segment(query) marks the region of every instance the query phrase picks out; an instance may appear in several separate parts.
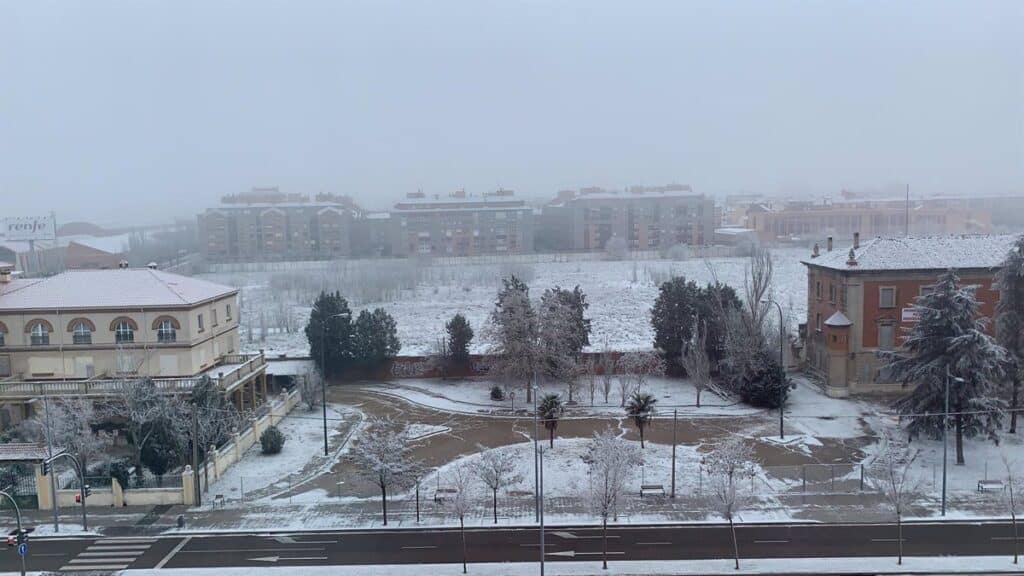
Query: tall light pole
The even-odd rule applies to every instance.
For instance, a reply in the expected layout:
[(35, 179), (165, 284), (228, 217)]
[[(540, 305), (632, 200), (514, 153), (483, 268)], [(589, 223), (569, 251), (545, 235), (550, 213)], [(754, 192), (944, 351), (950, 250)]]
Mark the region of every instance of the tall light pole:
[(538, 386), (532, 385), (534, 409), (534, 432), (533, 436), (534, 444), (535, 482), (535, 521), (541, 522), (540, 501), (539, 459), (540, 450), (538, 437), (539, 435), (539, 426), (537, 404)]
[(538, 449), (539, 469), (539, 493), (538, 491), (540, 505), (539, 524), (540, 552), (540, 576), (544, 576), (545, 566), (545, 541), (544, 526), (543, 503), (543, 455), (544, 449), (541, 445)]
[(322, 380), (321, 385), (323, 429), (323, 444), (325, 457), (329, 454), (328, 441), (328, 433), (327, 414), (326, 407), (327, 403), (326, 390), (328, 380), (327, 376), (326, 361), (326, 337), (328, 321), (338, 317), (349, 317), (349, 313), (340, 313), (325, 317), (321, 323), (321, 376)]
[(771, 303), (777, 307), (779, 315), (779, 363), (783, 376), (783, 382), (779, 391), (779, 431), (780, 439), (784, 439), (784, 412), (785, 390), (784, 382), (785, 378), (784, 349), (785, 332), (784, 323), (784, 317), (782, 309), (778, 302), (772, 299), (763, 299), (760, 303), (765, 304)]
[(963, 378), (953, 377), (947, 364), (944, 382), (944, 407), (943, 430), (943, 463), (942, 486), (941, 509), (941, 515), (945, 516), (946, 512), (947, 490), (947, 473), (948, 449), (947, 436), (949, 421), (950, 383), (952, 379), (960, 383), (964, 382)]

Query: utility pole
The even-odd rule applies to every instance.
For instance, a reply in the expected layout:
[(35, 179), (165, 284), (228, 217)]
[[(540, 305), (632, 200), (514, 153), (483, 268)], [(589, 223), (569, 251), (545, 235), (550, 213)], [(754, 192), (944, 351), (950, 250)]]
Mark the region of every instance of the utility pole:
[(321, 385), (323, 429), (323, 441), (324, 455), (328, 457), (328, 437), (327, 424), (326, 401), (327, 372), (326, 367), (326, 341), (327, 321), (331, 318), (326, 318), (322, 321), (321, 332)]
[(534, 444), (535, 482), (535, 521), (540, 522), (541, 518), (540, 505), (541, 507), (540, 491), (539, 468), (539, 453), (540, 449), (538, 437), (539, 437), (539, 425), (537, 407), (537, 387), (533, 385), (534, 421), (534, 432), (533, 436)]
[(543, 456), (544, 448), (541, 446), (538, 451), (538, 456), (540, 465), (539, 470), (539, 477), (540, 513), (539, 517), (540, 557), (540, 576), (544, 576), (545, 564), (545, 542), (544, 525), (543, 502)]
[[(53, 512), (54, 532), (59, 534), (59, 519), (58, 498), (55, 475), (55, 470), (50, 469), (50, 483)], [(53, 454), (51, 416), (48, 404), (48, 397), (44, 392), (44, 409), (46, 418), (46, 422), (47, 434), (46, 432), (48, 458), (52, 460)]]
[(949, 391), (951, 375), (949, 367), (947, 364), (944, 382), (944, 407), (943, 430), (943, 465), (942, 484), (941, 513), (942, 517), (946, 515), (947, 477), (947, 472), (948, 448), (947, 437), (949, 421)]
[(677, 426), (677, 409), (673, 409), (673, 430), (672, 457), (671, 480), (671, 498), (676, 498), (676, 452), (677, 438), (676, 434)]
[(201, 484), (198, 471), (199, 455), (199, 445), (200, 441), (199, 434), (199, 427), (197, 410), (199, 406), (195, 405), (192, 408), (192, 456), (193, 478), (193, 486), (195, 497), (195, 503), (198, 507), (202, 503), (201, 490)]

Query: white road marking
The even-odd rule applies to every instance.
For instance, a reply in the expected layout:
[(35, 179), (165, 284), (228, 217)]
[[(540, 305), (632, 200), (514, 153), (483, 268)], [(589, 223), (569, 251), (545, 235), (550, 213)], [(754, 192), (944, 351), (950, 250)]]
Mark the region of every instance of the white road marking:
[(70, 561), (68, 564), (92, 564), (108, 562), (117, 562), (130, 563), (135, 561), (134, 557), (125, 558), (121, 557), (104, 557), (100, 558), (76, 558)]
[[(592, 556), (605, 554), (602, 552), (578, 552), (571, 550), (568, 551), (563, 551), (547, 553), (545, 554), (549, 556), (555, 556), (568, 557), (572, 558), (578, 556)], [(617, 552), (609, 551), (606, 555), (624, 555), (626, 552)]]
[(789, 543), (789, 540), (754, 540), (753, 543), (766, 544)]
[(141, 545), (98, 545), (90, 546), (87, 550), (94, 551), (115, 551), (136, 550), (140, 550), (144, 551), (150, 548), (151, 544), (143, 544)]
[(138, 556), (144, 554), (145, 550), (114, 551), (96, 551), (87, 549), (86, 551), (79, 554), (78, 557), (95, 557), (104, 556), (108, 557), (113, 556)]
[(324, 551), (324, 547), (314, 547), (310, 548), (271, 548), (249, 549), (221, 549), (199, 550), (183, 550), (178, 553), (185, 554), (207, 554), (211, 553), (215, 554), (232, 553), (288, 552), (303, 551)]
[[(990, 538), (993, 540), (1012, 541), (1016, 539), (1012, 537), (1011, 537), (994, 537)], [(1020, 541), (1024, 541), (1024, 536), (1020, 537), (1017, 537), (1016, 540)]]
[[(893, 538), (887, 538), (885, 539), (871, 539), (872, 542), (895, 542), (899, 541), (899, 539)], [(902, 541), (907, 541), (908, 539), (903, 537)]]
[(673, 543), (671, 542), (636, 542), (637, 545), (649, 545), (653, 546), (664, 545), (670, 545)]
[(191, 540), (191, 536), (188, 536), (176, 545), (160, 562), (156, 564), (155, 569), (162, 569), (172, 557), (176, 554)]
[(430, 549), (435, 549), (438, 547), (436, 546), (431, 546), (427, 545), (429, 546), (403, 546), (402, 549), (405, 550)]
[[(90, 570), (122, 570), (127, 568), (129, 564), (110, 564), (108, 565), (92, 565), (86, 566)], [(74, 566), (68, 565), (61, 568), (60, 571), (81, 571), (84, 566)]]

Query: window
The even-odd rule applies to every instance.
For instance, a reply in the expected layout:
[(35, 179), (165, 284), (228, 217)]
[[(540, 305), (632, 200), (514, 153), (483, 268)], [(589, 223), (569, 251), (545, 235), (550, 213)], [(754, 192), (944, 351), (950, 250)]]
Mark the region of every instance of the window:
[(919, 292), (920, 296), (927, 296), (933, 293), (935, 289), (934, 285), (927, 285), (921, 286)]
[(819, 332), (820, 331), (822, 330), (822, 326), (821, 315), (822, 314), (818, 313), (816, 315), (816, 328)]
[(821, 301), (822, 295), (822, 286), (820, 281), (817, 281), (816, 284), (816, 290), (815, 288), (816, 298)]
[(37, 322), (31, 327), (30, 334), (30, 342), (32, 346), (44, 346), (49, 345), (49, 329), (41, 322)]
[(176, 330), (171, 319), (166, 319), (161, 321), (157, 330), (158, 342), (163, 343), (171, 343), (176, 341)]
[(88, 325), (83, 321), (79, 321), (74, 324), (72, 332), (73, 334), (73, 344), (80, 345), (87, 345), (92, 343), (92, 331)]
[(892, 349), (895, 345), (895, 324), (881, 324), (879, 327), (879, 348), (884, 349)]
[(896, 305), (896, 287), (881, 287), (879, 290), (879, 308), (894, 308)]
[(134, 328), (128, 321), (122, 320), (115, 326), (115, 343), (130, 343), (134, 341)]
[(2, 330), (0, 330), (0, 347), (6, 346), (5, 345), (5, 339), (6, 333)]
[(227, 321), (231, 321), (232, 317), (232, 309), (231, 304), (227, 304), (226, 307), (226, 319)]
[(204, 325), (203, 316), (202, 314), (198, 314), (197, 322), (198, 326), (198, 331), (202, 332), (204, 329)]
[(833, 303), (834, 304), (836, 300), (836, 289), (834, 284), (830, 283), (829, 286), (829, 302)]
[(217, 327), (218, 323), (218, 316), (216, 307), (211, 309), (211, 313), (212, 325)]

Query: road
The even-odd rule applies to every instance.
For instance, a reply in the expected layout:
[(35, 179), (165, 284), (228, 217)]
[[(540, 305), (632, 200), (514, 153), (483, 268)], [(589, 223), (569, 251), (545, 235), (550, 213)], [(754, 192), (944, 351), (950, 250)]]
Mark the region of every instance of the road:
[[(437, 563), (453, 563), (461, 561), (458, 529), (388, 529), (280, 534), (256, 533), (188, 536), (178, 535), (146, 537), (35, 538), (31, 540), (27, 563), (29, 570), (113, 570), (125, 568), (162, 568)], [(745, 524), (737, 526), (740, 556), (750, 558), (893, 556), (896, 551), (896, 527), (890, 524)], [(712, 524), (704, 525), (660, 525), (608, 527), (609, 560), (615, 561), (731, 558), (732, 546), (728, 525)], [(1013, 546), (1011, 525), (1007, 522), (906, 523), (903, 530), (906, 556), (1011, 555)], [(467, 528), (468, 555), (470, 563), (536, 561), (539, 555), (538, 528), (494, 528)], [(551, 561), (586, 560), (600, 561), (602, 541), (600, 527), (555, 527), (546, 530), (546, 558)], [(17, 571), (19, 564), (16, 550), (0, 555), (0, 571)]]

